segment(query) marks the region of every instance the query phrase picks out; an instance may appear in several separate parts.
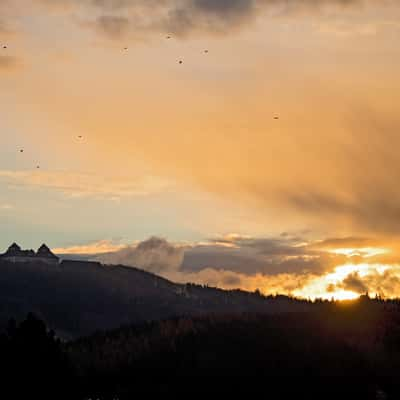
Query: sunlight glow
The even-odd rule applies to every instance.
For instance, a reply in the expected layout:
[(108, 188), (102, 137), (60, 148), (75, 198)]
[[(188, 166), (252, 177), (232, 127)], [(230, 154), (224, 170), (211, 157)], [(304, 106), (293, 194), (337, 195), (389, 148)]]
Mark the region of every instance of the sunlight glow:
[[(343, 265), (337, 266), (332, 272), (320, 277), (316, 278), (300, 289), (293, 292), (294, 296), (313, 299), (319, 298), (323, 299), (350, 300), (359, 297), (363, 292), (364, 281), (368, 282), (371, 287), (368, 291), (371, 296), (381, 294), (382, 290), (378, 290), (381, 281), (384, 281), (387, 272), (390, 272), (391, 276), (400, 279), (400, 270), (399, 266), (395, 265), (367, 264), (369, 263), (355, 264), (348, 263)], [(351, 277), (359, 283), (358, 290), (355, 289), (351, 290), (344, 285), (345, 281)]]
[(349, 257), (358, 256), (365, 258), (372, 257), (378, 255), (382, 255), (390, 252), (389, 251), (389, 250), (384, 248), (368, 247), (365, 247), (361, 248), (343, 248), (331, 249), (327, 251), (331, 253), (338, 255), (344, 255)]

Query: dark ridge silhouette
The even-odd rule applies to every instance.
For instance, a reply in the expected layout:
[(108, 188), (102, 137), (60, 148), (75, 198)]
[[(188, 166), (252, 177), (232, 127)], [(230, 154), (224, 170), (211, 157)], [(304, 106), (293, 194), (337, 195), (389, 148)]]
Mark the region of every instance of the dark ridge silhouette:
[(186, 316), (213, 313), (233, 313), (249, 312), (274, 313), (292, 311), (307, 311), (310, 305), (307, 301), (295, 301), (285, 296), (271, 297), (264, 297), (259, 292), (253, 293), (237, 290), (227, 291), (215, 288), (191, 284), (176, 284), (153, 274), (135, 268), (120, 266), (108, 266), (95, 262), (72, 260), (59, 263), (50, 263), (30, 257), (28, 262), (12, 262), (0, 258), (0, 326), (13, 317), (21, 319), (29, 312), (34, 312), (63, 337), (70, 338), (89, 334), (95, 331), (115, 328), (121, 325), (163, 319), (176, 316)]

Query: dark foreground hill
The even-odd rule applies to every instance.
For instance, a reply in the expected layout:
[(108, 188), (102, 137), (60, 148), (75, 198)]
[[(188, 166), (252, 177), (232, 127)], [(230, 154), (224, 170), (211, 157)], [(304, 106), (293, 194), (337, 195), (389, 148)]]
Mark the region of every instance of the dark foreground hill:
[(138, 269), (121, 266), (105, 266), (100, 264), (80, 261), (65, 261), (58, 265), (50, 265), (38, 262), (26, 263), (12, 263), (0, 261), (0, 328), (10, 318), (23, 319), (29, 311), (35, 313), (62, 337), (69, 338), (90, 334), (98, 330), (112, 329), (122, 325), (163, 319), (176, 316), (191, 316), (211, 313), (236, 313), (247, 312), (270, 313), (305, 311), (311, 306), (307, 301), (297, 301), (283, 296), (268, 298), (256, 293), (251, 293), (238, 290), (229, 291), (189, 284), (185, 285), (176, 284), (157, 276)]
[[(198, 395), (249, 398), (255, 396), (270, 399), (345, 399), (384, 400), (400, 398), (400, 317), (398, 303), (364, 299), (347, 304), (325, 303), (307, 313), (213, 315), (190, 318), (178, 318), (132, 326), (128, 326), (66, 343), (58, 342), (41, 321), (32, 316), (18, 326), (12, 322), (0, 339), (0, 352), (3, 366), (7, 367), (2, 376), (1, 391), (13, 386), (15, 397), (26, 390), (30, 398), (85, 399), (132, 399), (147, 396), (175, 398), (179, 396), (192, 397)], [(14, 385), (15, 378), (19, 384)]]

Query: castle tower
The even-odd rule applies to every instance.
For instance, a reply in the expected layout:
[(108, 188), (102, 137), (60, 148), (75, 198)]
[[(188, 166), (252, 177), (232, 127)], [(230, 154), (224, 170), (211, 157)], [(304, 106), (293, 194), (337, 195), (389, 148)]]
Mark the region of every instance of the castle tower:
[(59, 264), (59, 258), (51, 252), (51, 251), (44, 243), (38, 250), (36, 254), (33, 250), (22, 250), (20, 246), (15, 243), (13, 243), (4, 254), (0, 255), (0, 259), (11, 262), (16, 263), (30, 263), (37, 262), (49, 264)]
[(46, 244), (42, 244), (38, 250), (37, 253), (37, 255), (50, 255), (48, 254), (52, 255), (53, 254), (49, 248)]
[(59, 262), (59, 258), (53, 253), (52, 253), (50, 249), (46, 244), (42, 244), (38, 250), (36, 254), (36, 259), (41, 261), (44, 262), (54, 264), (52, 263), (57, 263)]
[(21, 247), (18, 244), (14, 243), (7, 249), (5, 255), (13, 256), (19, 255), (21, 251)]

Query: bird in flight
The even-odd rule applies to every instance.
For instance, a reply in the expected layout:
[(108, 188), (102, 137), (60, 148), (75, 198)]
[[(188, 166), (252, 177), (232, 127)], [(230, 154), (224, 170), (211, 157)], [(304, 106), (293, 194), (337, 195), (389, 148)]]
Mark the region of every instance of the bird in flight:
[(7, 49), (7, 46), (5, 45), (3, 45), (3, 49)]
[(25, 151), (22, 149), (20, 149), (20, 153), (23, 153)]
[(274, 117), (275, 120), (279, 120), (279, 117), (277, 116)]
[(179, 60), (179, 64), (182, 64), (184, 62), (181, 60)]
[(171, 36), (166, 36), (166, 39), (171, 39)]
[(207, 49), (203, 51), (205, 52), (203, 53), (208, 53), (210, 51)]

